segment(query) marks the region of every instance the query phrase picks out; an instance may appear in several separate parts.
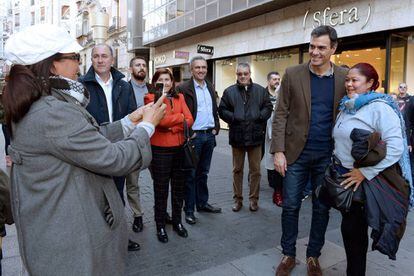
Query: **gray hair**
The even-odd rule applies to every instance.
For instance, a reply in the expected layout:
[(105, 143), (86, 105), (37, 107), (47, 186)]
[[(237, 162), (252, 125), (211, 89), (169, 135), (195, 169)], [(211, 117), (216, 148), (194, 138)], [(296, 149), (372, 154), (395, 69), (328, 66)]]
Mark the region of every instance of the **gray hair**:
[(112, 47), (107, 44), (103, 43), (99, 43), (101, 44), (96, 44), (92, 49), (91, 53), (93, 53), (94, 49), (98, 47), (103, 46), (108, 48), (110, 53), (113, 58), (114, 56), (114, 52), (112, 48)]
[(246, 68), (250, 71), (248, 72), (251, 72), (250, 65), (248, 63), (242, 62), (243, 63), (239, 63), (237, 66), (236, 72), (239, 68)]
[(197, 56), (195, 56), (190, 59), (190, 68), (192, 68), (194, 62), (198, 60), (202, 60), (206, 62), (207, 62), (205, 58), (199, 55)]

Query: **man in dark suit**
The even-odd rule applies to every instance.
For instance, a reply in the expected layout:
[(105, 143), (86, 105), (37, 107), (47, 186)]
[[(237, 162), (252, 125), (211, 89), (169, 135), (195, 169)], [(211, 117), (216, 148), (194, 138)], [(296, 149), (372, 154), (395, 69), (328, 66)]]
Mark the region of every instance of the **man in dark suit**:
[(186, 214), (185, 218), (187, 223), (192, 224), (196, 224), (196, 218), (194, 215), (194, 207), (197, 206), (197, 212), (221, 213), (221, 209), (213, 206), (208, 203), (209, 196), (207, 182), (213, 151), (216, 144), (215, 136), (218, 134), (220, 128), (216, 100), (215, 91), (211, 84), (205, 80), (207, 72), (207, 62), (202, 56), (194, 56), (190, 62), (190, 66), (192, 77), (190, 80), (183, 83), (178, 87), (179, 91), (183, 93), (187, 105), (193, 117), (194, 121), (192, 128), (194, 135), (193, 142), (197, 153), (199, 157), (199, 162), (197, 168), (189, 172), (186, 187), (185, 207), (184, 209)]
[[(131, 86), (126, 81), (122, 80), (125, 76), (120, 72), (111, 66), (114, 60), (113, 51), (111, 47), (105, 44), (97, 44), (92, 50), (92, 65), (86, 74), (78, 80), (85, 85), (90, 95), (90, 102), (86, 108), (89, 112), (96, 120), (99, 125), (120, 120), (122, 119), (137, 108), (133, 91)], [(113, 177), (119, 193), (124, 203), (123, 190), (125, 183), (125, 177)], [(132, 251), (139, 250), (140, 246), (136, 242), (129, 241), (128, 250)]]
[[(281, 243), (284, 255), (277, 269), (276, 275), (288, 275), (295, 265), (296, 247), (296, 241), (298, 233), (298, 219), (303, 191), (310, 175), (313, 190), (322, 183), (325, 169), (329, 163), (332, 154), (333, 142), (331, 135), (332, 128), (337, 114), (339, 101), (345, 94), (345, 78), (347, 69), (336, 66), (330, 62), (331, 55), (335, 53), (337, 46), (337, 35), (335, 29), (329, 26), (319, 26), (312, 31), (309, 47), (310, 62), (296, 66), (288, 68), (282, 79), (278, 106), (273, 121), (271, 153), (275, 153), (274, 161), (276, 170), (284, 177), (283, 188), (282, 234)], [(312, 221), (307, 252), (307, 259), (308, 275), (322, 275), (318, 259), (324, 243), (324, 238), (329, 218), (329, 208), (321, 203), (317, 198), (313, 198), (313, 206)]]

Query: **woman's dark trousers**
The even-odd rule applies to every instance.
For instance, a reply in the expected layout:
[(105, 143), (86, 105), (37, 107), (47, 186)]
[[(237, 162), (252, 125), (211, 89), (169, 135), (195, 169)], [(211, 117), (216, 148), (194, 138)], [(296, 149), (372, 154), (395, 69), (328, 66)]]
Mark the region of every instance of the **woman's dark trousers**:
[(165, 227), (169, 186), (171, 182), (171, 194), (172, 216), (173, 226), (181, 222), (181, 216), (185, 191), (185, 171), (182, 170), (182, 165), (184, 156), (182, 147), (164, 147), (152, 146), (152, 152), (153, 158), (150, 167), (151, 174), (153, 179), (155, 206), (154, 212), (157, 229)]
[(365, 275), (366, 267), (366, 261), (368, 246), (368, 226), (363, 203), (353, 202), (350, 211), (346, 213), (342, 211), (342, 220), (341, 229), (347, 260), (347, 276), (361, 276)]

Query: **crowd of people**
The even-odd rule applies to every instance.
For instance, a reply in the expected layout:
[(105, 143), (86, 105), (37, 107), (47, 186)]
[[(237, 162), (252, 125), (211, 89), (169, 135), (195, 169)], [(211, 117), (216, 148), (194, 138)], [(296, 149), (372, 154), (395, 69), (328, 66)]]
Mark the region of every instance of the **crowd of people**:
[[(114, 55), (112, 48), (105, 44), (94, 45), (91, 56), (92, 64), (85, 76), (78, 77), (81, 46), (63, 29), (49, 25), (36, 25), (11, 36), (5, 45), (6, 58), (13, 63), (3, 98), (6, 122), (4, 128), (11, 137), (7, 153), (12, 163), (11, 178), (11, 203), (23, 263), (29, 275), (125, 275), (126, 250), (135, 251), (141, 248), (136, 241), (128, 240), (124, 209), (126, 195), (134, 217), (132, 228), (133, 232), (142, 232), (144, 227), (139, 178), (140, 171), (148, 168), (153, 179), (155, 234), (161, 243), (170, 241), (165, 224), (172, 224), (172, 229), (181, 239), (191, 235), (184, 226), (182, 213), (187, 224), (192, 225), (198, 222), (195, 212), (221, 213), (222, 209), (209, 203), (208, 177), (221, 119), (228, 125), (229, 143), (232, 149), (233, 211), (238, 213), (243, 207), (243, 176), (246, 153), (248, 161), (249, 211), (258, 212), (262, 158), (266, 164), (268, 184), (274, 189), (273, 202), (282, 209), (282, 258), (276, 269), (276, 276), (290, 275), (296, 264), (296, 246), (299, 212), (308, 186), (312, 191), (312, 221), (306, 255), (308, 275), (323, 275), (319, 262), (329, 218), (329, 209), (334, 206), (314, 192), (325, 182), (328, 167), (340, 176), (339, 186), (354, 193), (347, 210), (342, 210), (341, 228), (347, 260), (347, 275), (365, 275), (368, 244), (368, 226), (375, 230), (374, 248), (394, 259), (403, 234), (409, 205), (413, 203), (410, 157), (414, 123), (414, 100), (407, 93), (407, 84), (401, 83), (395, 100), (389, 95), (376, 92), (379, 86), (379, 77), (374, 67), (367, 63), (359, 63), (348, 69), (331, 63), (331, 58), (338, 46), (338, 38), (334, 28), (327, 26), (316, 27), (311, 33), (309, 47), (310, 62), (287, 68), (283, 76), (276, 71), (268, 72), (266, 88), (252, 81), (249, 63), (238, 63), (236, 70), (236, 83), (225, 89), (220, 101), (213, 86), (207, 79), (207, 60), (201, 56), (194, 56), (190, 61), (191, 79), (177, 85), (170, 69), (159, 69), (149, 78), (146, 58), (137, 56), (130, 60), (131, 79), (127, 82), (124, 74), (113, 67)], [(14, 222), (10, 215), (7, 176), (1, 177), (2, 200), (0, 206), (1, 236), (5, 234), (3, 224)], [(381, 203), (387, 195), (400, 203), (391, 212), (382, 208)], [(171, 216), (167, 211), (169, 196), (171, 200)], [(189, 152), (197, 156), (197, 163), (192, 156)]]

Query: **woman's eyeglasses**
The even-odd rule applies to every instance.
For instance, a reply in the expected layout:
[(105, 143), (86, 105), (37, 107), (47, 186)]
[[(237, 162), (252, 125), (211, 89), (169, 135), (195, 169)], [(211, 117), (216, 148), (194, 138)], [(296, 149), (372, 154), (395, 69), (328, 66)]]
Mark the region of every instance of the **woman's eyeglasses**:
[(406, 89), (408, 87), (406, 86), (401, 86), (400, 84), (399, 88), (402, 89)]
[(67, 59), (71, 60), (75, 60), (79, 62), (80, 62), (80, 54), (75, 54), (71, 55), (65, 55), (58, 58), (58, 60)]

